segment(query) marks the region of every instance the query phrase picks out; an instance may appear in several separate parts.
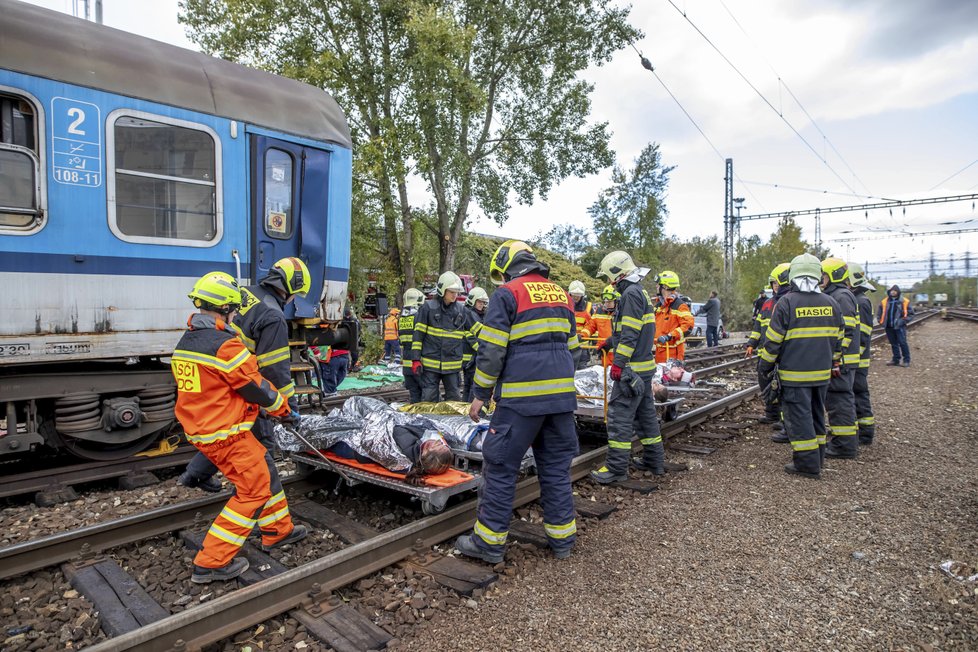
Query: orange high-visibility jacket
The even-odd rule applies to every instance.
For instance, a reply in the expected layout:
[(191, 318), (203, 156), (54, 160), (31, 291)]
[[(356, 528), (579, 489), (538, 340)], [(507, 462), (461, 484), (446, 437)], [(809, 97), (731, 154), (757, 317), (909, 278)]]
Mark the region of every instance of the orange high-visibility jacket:
[[(655, 356), (656, 362), (665, 362), (669, 359), (683, 360), (685, 355), (685, 332), (694, 327), (694, 318), (688, 305), (677, 293), (663, 300), (659, 298), (656, 302), (657, 306), (655, 314), (656, 329), (655, 334)], [(673, 338), (667, 343), (661, 344), (656, 340), (663, 335), (669, 335)]]
[(592, 316), (596, 327), (597, 342), (600, 343), (612, 336), (612, 319), (613, 315), (604, 312), (600, 312)]
[(592, 315), (593, 307), (590, 301), (583, 300), (574, 305), (577, 333), (579, 338), (590, 338), (598, 331)]
[(250, 431), (261, 406), (274, 416), (289, 414), (289, 402), (260, 374), (256, 357), (247, 350), (242, 342), (232, 331), (228, 330), (224, 321), (202, 314), (194, 314), (188, 321), (188, 327), (171, 356), (171, 369), (177, 384), (176, 417), (183, 427), (188, 441), (199, 447), (217, 444), (243, 432)]
[(384, 335), (384, 341), (398, 340), (399, 330), (398, 332), (399, 313), (391, 312), (385, 320)]

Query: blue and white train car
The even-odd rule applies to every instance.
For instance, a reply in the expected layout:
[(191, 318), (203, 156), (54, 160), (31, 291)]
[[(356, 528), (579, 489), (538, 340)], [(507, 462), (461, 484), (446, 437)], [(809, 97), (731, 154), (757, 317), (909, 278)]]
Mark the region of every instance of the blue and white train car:
[(314, 283), (308, 298), (289, 307), (294, 339), (325, 342), (344, 335), (340, 322), (350, 266), (351, 188), (351, 136), (344, 114), (331, 96), (315, 87), (12, 0), (0, 0), (0, 423), (0, 456), (44, 445), (99, 457), (138, 450), (172, 424), (173, 385), (166, 362), (193, 308), (186, 296), (196, 277), (214, 269), (229, 272), (245, 284), (261, 278), (273, 263), (284, 256), (299, 256), (309, 265)]

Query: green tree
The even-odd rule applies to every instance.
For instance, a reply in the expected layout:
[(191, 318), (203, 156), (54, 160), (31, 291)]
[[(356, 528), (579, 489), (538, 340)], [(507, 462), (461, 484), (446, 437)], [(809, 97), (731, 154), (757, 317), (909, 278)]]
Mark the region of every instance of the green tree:
[(636, 260), (648, 265), (653, 264), (657, 255), (656, 246), (662, 239), (664, 231), (664, 220), (667, 213), (665, 197), (669, 174), (675, 166), (663, 166), (658, 143), (649, 143), (635, 160), (632, 168), (627, 171), (616, 165), (612, 173), (612, 186), (601, 191), (597, 199), (588, 210), (593, 220), (598, 249), (605, 252), (617, 249), (623, 249), (631, 252)]
[(564, 256), (575, 264), (579, 264), (582, 259), (594, 245), (592, 234), (585, 228), (567, 224), (557, 224), (545, 233), (539, 234), (534, 238), (534, 242)]
[[(567, 176), (584, 176), (612, 163), (606, 123), (589, 123), (591, 85), (577, 76), (591, 65), (600, 64), (641, 34), (627, 23), (628, 8), (615, 7), (611, 0), (522, 1), (443, 0), (183, 0), (181, 17), (192, 39), (210, 53), (254, 65), (330, 90), (348, 113), (355, 142), (355, 174), (367, 176), (354, 200), (372, 199), (385, 230), (386, 254), (406, 285), (415, 284), (414, 230), (420, 225), (438, 237), (439, 270), (454, 268), (457, 245), (473, 204), (500, 225), (507, 219), (510, 197), (528, 205)], [(409, 188), (420, 179), (432, 200), (423, 213), (410, 203)]]

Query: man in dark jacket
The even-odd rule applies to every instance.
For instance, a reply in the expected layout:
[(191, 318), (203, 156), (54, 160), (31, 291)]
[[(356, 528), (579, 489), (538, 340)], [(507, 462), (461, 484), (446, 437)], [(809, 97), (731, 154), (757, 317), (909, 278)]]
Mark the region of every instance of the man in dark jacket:
[(901, 297), (900, 287), (894, 284), (888, 291), (888, 296), (882, 300), (877, 311), (877, 320), (884, 328), (892, 350), (892, 360), (886, 364), (890, 366), (900, 366), (903, 358), (902, 366), (910, 367), (910, 352), (907, 340), (906, 326), (908, 318), (914, 314), (914, 310), (909, 304), (909, 299)]
[(662, 440), (652, 393), (652, 379), (656, 372), (656, 363), (652, 351), (656, 331), (653, 302), (640, 284), (650, 269), (637, 266), (629, 254), (623, 251), (614, 251), (605, 256), (600, 265), (598, 274), (605, 277), (621, 294), (612, 324), (613, 334), (606, 345), (613, 356), (608, 374), (614, 382), (608, 402), (607, 430), (608, 434), (608, 449), (605, 464), (591, 473), (592, 479), (601, 484), (613, 484), (627, 480), (633, 434), (637, 429), (643, 449), (643, 456), (631, 460), (632, 465), (657, 475), (664, 474), (664, 454)]
[(860, 359), (860, 342), (861, 336), (857, 301), (848, 286), (849, 275), (847, 263), (840, 258), (828, 257), (822, 263), (822, 292), (836, 301), (841, 313), (844, 324), (841, 364), (833, 368), (826, 398), (826, 408), (829, 420), (829, 430), (832, 436), (826, 449), (826, 456), (844, 459), (855, 459), (858, 454), (858, 444), (853, 386)]
[(720, 317), (720, 303), (716, 290), (710, 292), (710, 298), (700, 308), (695, 314), (694, 317), (705, 313), (707, 322), (706, 337), (706, 345), (711, 348), (719, 345), (718, 329)]
[[(782, 263), (773, 268), (769, 276), (769, 284), (774, 295), (766, 300), (761, 310), (755, 317), (752, 331), (748, 338), (746, 349), (746, 357), (759, 353), (766, 340), (766, 333), (775, 307), (779, 299), (790, 290), (789, 278), (790, 268), (790, 263)], [(761, 395), (765, 403), (765, 410), (760, 422), (775, 424), (775, 429), (781, 431), (772, 437), (772, 441), (779, 443), (788, 443), (790, 440), (781, 427), (781, 421), (778, 385), (772, 388), (771, 383), (774, 375), (761, 373), (762, 360), (758, 358), (758, 379)]]
[(440, 387), (444, 386), (444, 401), (462, 401), (460, 385), (464, 348), (464, 340), (471, 327), (471, 318), (457, 299), (458, 295), (464, 289), (460, 278), (452, 272), (445, 272), (439, 278), (437, 284), (437, 296), (422, 305), (415, 319), (411, 356), (413, 372), (421, 375), (422, 402), (441, 402)]
[(841, 362), (844, 320), (838, 304), (828, 295), (817, 291), (823, 268), (818, 259), (810, 254), (801, 254), (791, 261), (789, 275), (791, 290), (776, 302), (766, 333), (764, 345), (759, 351), (761, 373), (772, 376), (776, 373), (781, 385), (781, 398), (785, 427), (793, 449), (792, 463), (784, 467), (785, 472), (815, 479), (820, 477), (826, 449), (826, 431), (824, 419), (827, 386)]
[(863, 268), (857, 263), (849, 263), (850, 279), (852, 291), (856, 298), (859, 309), (861, 338), (860, 343), (860, 360), (854, 382), (854, 395), (859, 445), (871, 445), (875, 434), (875, 419), (872, 409), (870, 391), (868, 383), (868, 375), (871, 359), (871, 341), (873, 321), (873, 309), (871, 300), (865, 293), (875, 291), (875, 288), (866, 277)]
[(574, 381), (575, 358), (580, 348), (573, 309), (565, 290), (549, 279), (549, 268), (535, 259), (531, 247), (520, 241), (508, 240), (497, 249), (490, 265), (490, 279), (499, 287), (491, 296), (480, 333), (470, 418), (478, 423), (483, 405), (495, 396), (496, 406), (483, 445), (483, 480), (473, 533), (459, 537), (454, 546), (463, 554), (496, 564), (503, 559), (521, 462), (528, 448), (533, 448), (543, 509), (543, 531), (556, 558), (568, 558), (576, 540), (576, 522), (570, 466), (579, 449), (574, 418), (577, 402)]

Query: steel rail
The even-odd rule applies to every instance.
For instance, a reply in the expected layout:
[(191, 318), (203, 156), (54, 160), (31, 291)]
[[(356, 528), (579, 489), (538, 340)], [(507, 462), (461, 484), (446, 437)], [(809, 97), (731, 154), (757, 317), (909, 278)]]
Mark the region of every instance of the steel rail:
[(136, 472), (157, 470), (187, 463), (197, 451), (191, 446), (182, 448), (167, 454), (149, 457), (134, 456), (119, 460), (91, 462), (4, 476), (0, 481), (0, 498), (53, 489), (82, 483), (114, 478)]
[[(429, 546), (468, 530), (473, 522), (477, 501), (473, 499), (460, 504), (441, 514), (424, 518), (258, 583), (229, 593), (194, 609), (181, 612), (142, 628), (88, 648), (94, 652), (137, 650), (149, 652), (196, 648), (221, 640), (262, 621), (309, 602), (309, 596), (316, 590), (331, 591), (356, 581), (411, 555), (416, 545)], [(734, 394), (687, 413), (662, 426), (663, 438), (669, 438), (753, 398), (760, 389), (756, 384)], [(574, 458), (571, 469), (571, 478), (576, 481), (586, 476), (590, 469), (605, 456), (608, 447), (601, 447)], [(521, 506), (539, 497), (539, 484), (534, 476), (518, 483), (513, 507)], [(915, 326), (937, 313), (930, 313), (910, 322), (907, 326)]]
[[(176, 648), (194, 649), (221, 640), (262, 621), (303, 605), (316, 585), (323, 591), (331, 591), (356, 581), (410, 556), (418, 544), (427, 547), (470, 530), (475, 517), (477, 500), (471, 499), (437, 515), (424, 518), (245, 588), (234, 591), (193, 609), (178, 613), (134, 631), (87, 648), (93, 652), (121, 652), (127, 650), (162, 652)], [(756, 385), (685, 414), (662, 427), (663, 437), (668, 438), (752, 398), (758, 390)], [(601, 447), (574, 458), (571, 469), (572, 482), (584, 478), (605, 456), (608, 447)], [(538, 499), (540, 492), (536, 477), (531, 477), (517, 483), (515, 508)]]
[[(40, 569), (74, 559), (84, 554), (90, 554), (192, 526), (197, 522), (207, 523), (220, 511), (230, 495), (229, 490), (207, 497), (162, 507), (131, 516), (86, 526), (79, 529), (12, 545), (0, 549), (0, 580)], [(291, 477), (283, 479), (283, 485), (294, 491), (314, 490), (321, 486), (303, 477)]]

